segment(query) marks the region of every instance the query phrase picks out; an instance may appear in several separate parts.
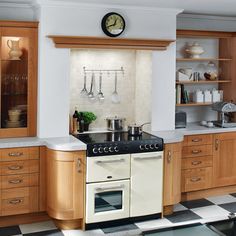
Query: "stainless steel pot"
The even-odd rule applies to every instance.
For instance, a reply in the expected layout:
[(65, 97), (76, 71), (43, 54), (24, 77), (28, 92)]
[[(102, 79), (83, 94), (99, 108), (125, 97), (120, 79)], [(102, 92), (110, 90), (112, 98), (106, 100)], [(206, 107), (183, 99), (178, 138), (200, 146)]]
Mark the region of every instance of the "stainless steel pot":
[(120, 131), (124, 129), (124, 126), (125, 118), (120, 118), (116, 116), (115, 117), (107, 118), (106, 117), (107, 125), (108, 130), (113, 131)]
[(144, 125), (149, 124), (151, 123), (149, 122), (143, 124), (141, 125), (132, 124), (134, 125), (128, 125), (128, 134), (132, 136), (137, 136), (142, 135), (143, 129), (142, 129)]

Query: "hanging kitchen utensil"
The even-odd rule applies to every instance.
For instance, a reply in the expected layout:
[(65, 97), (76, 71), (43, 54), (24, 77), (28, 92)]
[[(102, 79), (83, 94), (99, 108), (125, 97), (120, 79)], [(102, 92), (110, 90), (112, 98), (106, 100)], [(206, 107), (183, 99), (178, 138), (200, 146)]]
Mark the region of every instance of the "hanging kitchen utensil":
[(104, 100), (104, 96), (102, 92), (102, 74), (100, 71), (99, 80), (99, 91), (97, 95), (97, 96), (100, 101)]
[(113, 93), (112, 92), (112, 97), (111, 98), (112, 102), (116, 104), (119, 103), (120, 103), (120, 98), (117, 92), (117, 72), (115, 72), (115, 89)]
[(82, 97), (83, 96), (84, 97), (88, 95), (88, 92), (86, 87), (86, 83), (87, 77), (85, 72), (84, 77), (84, 86), (80, 93)]
[(90, 100), (94, 100), (95, 99), (93, 89), (94, 84), (94, 80), (95, 76), (93, 72), (92, 74), (91, 81), (90, 90), (88, 94), (88, 96)]

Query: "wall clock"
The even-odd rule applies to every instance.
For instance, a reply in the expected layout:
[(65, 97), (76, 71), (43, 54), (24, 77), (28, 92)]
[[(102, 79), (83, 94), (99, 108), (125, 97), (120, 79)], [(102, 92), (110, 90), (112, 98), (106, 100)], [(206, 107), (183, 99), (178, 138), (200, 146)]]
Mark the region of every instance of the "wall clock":
[(101, 24), (103, 32), (107, 35), (111, 37), (116, 37), (120, 35), (124, 31), (125, 27), (125, 21), (123, 17), (119, 14), (114, 12), (109, 12), (111, 13), (107, 13), (103, 18)]

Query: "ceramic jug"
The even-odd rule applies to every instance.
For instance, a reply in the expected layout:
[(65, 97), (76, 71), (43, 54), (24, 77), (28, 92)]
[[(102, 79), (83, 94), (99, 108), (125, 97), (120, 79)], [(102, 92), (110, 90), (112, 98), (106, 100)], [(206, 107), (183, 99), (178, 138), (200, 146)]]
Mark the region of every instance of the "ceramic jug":
[(8, 39), (7, 44), (10, 49), (9, 54), (9, 56), (11, 60), (20, 60), (20, 56), (22, 55), (22, 52), (19, 47), (19, 40), (9, 40)]

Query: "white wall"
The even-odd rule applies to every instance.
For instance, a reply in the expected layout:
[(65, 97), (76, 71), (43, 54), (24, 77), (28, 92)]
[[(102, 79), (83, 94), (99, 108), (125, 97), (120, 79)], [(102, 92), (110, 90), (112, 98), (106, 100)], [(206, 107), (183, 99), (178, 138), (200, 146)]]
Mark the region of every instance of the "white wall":
[(29, 4), (25, 4), (21, 3), (22, 4), (12, 3), (0, 2), (0, 19), (3, 20), (16, 20), (27, 21), (31, 21), (36, 19), (34, 8)]
[[(69, 3), (64, 5), (42, 5), (39, 16), (40, 23), (39, 38), (39, 84), (38, 97), (39, 101), (38, 112), (38, 137), (49, 137), (64, 136), (68, 135), (69, 111), (69, 93), (70, 51), (66, 49), (56, 49), (51, 40), (47, 38), (47, 35), (59, 34), (64, 35), (75, 35), (104, 36), (100, 26), (101, 18), (108, 12), (115, 11), (123, 15), (127, 23), (127, 27), (122, 37), (131, 38), (146, 38), (175, 39), (176, 23), (176, 15), (177, 11), (173, 10), (157, 9), (154, 8), (148, 9), (133, 7), (126, 7), (112, 8), (101, 6), (71, 5)], [(175, 44), (173, 43), (166, 51), (153, 53), (153, 82), (154, 80), (152, 99), (154, 101), (152, 105), (153, 113), (152, 117), (153, 129), (157, 130), (174, 128), (174, 105), (175, 101), (174, 94), (175, 64)], [(169, 103), (165, 106), (163, 101)]]

